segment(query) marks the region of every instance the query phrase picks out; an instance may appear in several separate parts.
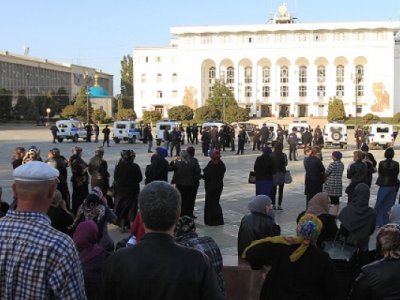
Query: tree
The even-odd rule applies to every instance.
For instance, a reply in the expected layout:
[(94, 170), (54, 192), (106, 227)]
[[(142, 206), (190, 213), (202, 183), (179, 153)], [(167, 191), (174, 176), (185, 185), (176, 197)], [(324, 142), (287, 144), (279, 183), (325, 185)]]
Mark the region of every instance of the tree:
[(365, 123), (377, 122), (380, 121), (380, 117), (371, 113), (369, 113), (365, 115), (361, 118), (363, 119)]
[(229, 123), (243, 121), (248, 121), (249, 119), (249, 114), (247, 109), (237, 106), (229, 106), (226, 110), (226, 118), (225, 122)]
[(161, 118), (162, 117), (160, 112), (158, 111), (144, 111), (142, 119), (143, 119), (144, 123), (154, 123), (160, 120)]
[(128, 56), (123, 56), (123, 58), (121, 61), (121, 93), (122, 99), (124, 102), (124, 108), (133, 108), (133, 60), (131, 56), (127, 55)]
[(121, 96), (117, 101), (117, 110), (116, 119), (119, 120), (129, 120), (136, 119), (137, 117), (136, 113), (134, 112), (132, 108), (124, 108), (123, 98), (122, 100)]
[(61, 110), (65, 107), (70, 104), (70, 101), (69, 96), (67, 91), (64, 87), (60, 87), (57, 91), (56, 98), (57, 98), (58, 106), (58, 110), (56, 111), (53, 112), (55, 113), (60, 113)]
[(328, 107), (328, 120), (329, 122), (340, 121), (345, 121), (346, 119), (345, 111), (343, 102), (342, 100), (337, 98), (333, 98), (333, 101), (332, 98), (329, 102)]
[(98, 122), (103, 123), (103, 122), (106, 117), (106, 112), (102, 109), (98, 109), (94, 110), (92, 114), (92, 118), (93, 122), (98, 123)]
[(181, 105), (179, 106), (175, 106), (168, 110), (168, 115), (169, 119), (177, 120), (179, 121), (188, 120), (192, 120), (194, 114), (193, 109), (185, 105)]
[(196, 109), (195, 114), (195, 120), (198, 122), (203, 122), (209, 119), (220, 119), (221, 115), (220, 111), (218, 111), (215, 107), (211, 106), (203, 106)]
[(11, 118), (12, 100), (12, 92), (3, 88), (1, 89), (0, 90), (0, 119), (3, 120), (7, 120)]
[(20, 90), (18, 93), (18, 97), (17, 102), (14, 108), (14, 113), (17, 119), (34, 120), (38, 117), (38, 112), (32, 101), (28, 98), (26, 97), (25, 92), (24, 90)]
[(221, 112), (223, 112), (224, 106), (225, 103), (225, 109), (231, 106), (237, 106), (237, 102), (229, 88), (219, 81), (216, 81), (212, 89), (213, 90), (212, 95), (208, 98), (207, 102), (208, 106), (211, 106), (215, 108)]
[[(87, 97), (86, 86), (82, 86), (78, 94), (75, 96), (74, 101), (72, 105), (68, 105), (62, 110), (60, 114), (62, 118), (72, 118), (72, 117), (85, 122), (87, 121)], [(90, 117), (93, 110), (91, 104), (90, 100), (88, 104), (89, 106), (89, 120), (90, 122)]]

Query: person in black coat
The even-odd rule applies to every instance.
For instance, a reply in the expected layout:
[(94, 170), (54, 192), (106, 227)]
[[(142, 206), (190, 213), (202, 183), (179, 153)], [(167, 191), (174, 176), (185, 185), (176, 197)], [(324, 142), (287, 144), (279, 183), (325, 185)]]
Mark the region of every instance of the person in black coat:
[(348, 195), (348, 203), (350, 203), (352, 198), (352, 194), (356, 186), (360, 183), (366, 183), (368, 186), (368, 168), (365, 162), (362, 161), (364, 156), (363, 152), (359, 150), (353, 152), (353, 160), (354, 162), (349, 165), (347, 172), (347, 178), (352, 180), (351, 181), (350, 183), (347, 187), (345, 191)]
[(56, 190), (53, 196), (52, 203), (48, 209), (47, 214), (51, 221), (51, 226), (56, 229), (66, 234), (70, 234), (68, 227), (72, 224), (74, 220), (74, 216), (69, 212), (66, 207), (65, 202), (62, 198), (61, 192), (58, 190)]
[(263, 148), (263, 154), (257, 158), (254, 164), (254, 170), (256, 178), (256, 195), (261, 195), (259, 194), (266, 195), (271, 197), (271, 194), (273, 186), (273, 176), (276, 172), (274, 162), (271, 157), (272, 150), (267, 146)]
[(108, 166), (107, 162), (103, 159), (104, 153), (104, 147), (97, 147), (95, 152), (95, 156), (90, 159), (88, 167), (88, 171), (91, 176), (91, 188), (99, 187), (105, 196), (107, 192), (109, 187), (109, 179)]
[(304, 159), (305, 177), (305, 191), (307, 206), (310, 199), (315, 195), (320, 192), (322, 192), (323, 186), (323, 177), (325, 172), (325, 168), (320, 160), (317, 156), (318, 149), (315, 147), (313, 147), (310, 156)]
[(348, 300), (369, 300), (392, 299), (400, 299), (400, 273), (400, 226), (396, 224), (387, 224), (380, 228), (377, 235), (377, 242), (381, 249), (384, 258), (364, 266), (361, 270), (361, 273), (356, 280)]
[(222, 209), (220, 205), (220, 199), (223, 189), (223, 182), (224, 176), (226, 169), (225, 165), (220, 158), (220, 153), (218, 150), (214, 150), (211, 156), (211, 159), (207, 165), (203, 170), (203, 176), (205, 188), (205, 195), (204, 218), (204, 224), (211, 226), (223, 225), (224, 223)]
[[(284, 189), (285, 180), (286, 168), (288, 164), (288, 160), (287, 156), (283, 151), (283, 144), (280, 142), (276, 142), (274, 149), (271, 155), (271, 158), (274, 164), (275, 172), (273, 175), (274, 180), (271, 195), (272, 204), (274, 209), (282, 210), (283, 191)], [(278, 199), (278, 206), (276, 206), (276, 199), (277, 191), (279, 192)]]
[(201, 137), (202, 151), (205, 157), (206, 156), (207, 158), (208, 154), (209, 148), (211, 140), (210, 129), (209, 127), (205, 127), (202, 131), (201, 133)]
[(244, 147), (246, 140), (246, 132), (244, 127), (243, 126), (239, 132), (238, 137), (238, 149), (236, 154), (239, 155), (240, 152), (241, 156), (244, 152)]
[(117, 222), (123, 231), (130, 226), (130, 222), (134, 220), (138, 209), (137, 198), (140, 191), (140, 187), (139, 185), (143, 178), (140, 168), (134, 161), (136, 155), (133, 150), (123, 150), (121, 153), (121, 158), (115, 168), (114, 174), (115, 204), (115, 213), (118, 218)]
[(322, 250), (316, 247), (316, 242), (320, 233), (322, 225), (321, 221), (313, 214), (305, 214), (300, 220), (297, 229), (297, 237), (285, 237), (281, 236), (269, 237), (253, 242), (243, 253), (242, 257), (248, 261), (253, 269), (258, 270), (262, 269), (266, 266), (270, 266), (271, 268), (266, 276), (260, 295), (260, 300), (265, 300), (269, 299), (278, 300), (295, 299), (322, 300), (333, 299), (338, 293), (338, 285), (334, 267), (329, 255)]
[(168, 150), (162, 147), (158, 147), (157, 146), (156, 151), (157, 154), (153, 154), (151, 157), (151, 162), (150, 164), (146, 166), (145, 175), (145, 184), (147, 184), (153, 181), (164, 181), (168, 182), (168, 179), (169, 165), (166, 159), (165, 159), (168, 155)]
[(267, 196), (263, 195), (259, 195), (254, 197), (248, 204), (248, 208), (250, 213), (244, 216), (241, 221), (238, 234), (238, 255), (241, 256), (245, 248), (251, 244), (254, 240), (258, 240), (270, 236), (276, 236), (280, 234), (280, 227), (275, 222), (271, 203), (271, 199)]
[(88, 187), (89, 183), (88, 164), (81, 158), (82, 152), (82, 148), (78, 147), (73, 147), (72, 152), (73, 154), (70, 158), (70, 162), (71, 170), (72, 174), (71, 179), (73, 191), (72, 192), (72, 212), (75, 214), (85, 198), (87, 197), (89, 191)]
[(336, 222), (335, 216), (330, 214), (329, 215), (329, 210), (330, 200), (329, 196), (326, 192), (317, 193), (309, 202), (307, 210), (299, 215), (297, 219), (298, 223), (300, 219), (305, 213), (312, 214), (318, 217), (321, 221), (323, 225), (321, 232), (316, 243), (317, 246), (321, 248), (323, 241), (334, 240), (338, 229)]

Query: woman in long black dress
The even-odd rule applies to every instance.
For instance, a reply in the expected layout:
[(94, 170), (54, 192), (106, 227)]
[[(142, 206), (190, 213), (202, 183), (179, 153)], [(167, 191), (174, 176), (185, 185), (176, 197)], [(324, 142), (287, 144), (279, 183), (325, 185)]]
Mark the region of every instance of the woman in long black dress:
[(211, 156), (211, 160), (208, 164), (203, 170), (203, 178), (205, 182), (205, 196), (204, 219), (204, 223), (210, 226), (223, 225), (224, 223), (222, 209), (219, 203), (221, 194), (223, 189), (223, 180), (226, 169), (225, 164), (221, 161), (220, 157), (220, 153), (218, 150), (214, 150)]
[(89, 178), (88, 169), (88, 165), (82, 158), (82, 148), (78, 147), (72, 147), (72, 155), (70, 158), (70, 163), (72, 175), (71, 179), (72, 185), (72, 211), (75, 215), (79, 207), (83, 202), (83, 200), (87, 197), (88, 193)]

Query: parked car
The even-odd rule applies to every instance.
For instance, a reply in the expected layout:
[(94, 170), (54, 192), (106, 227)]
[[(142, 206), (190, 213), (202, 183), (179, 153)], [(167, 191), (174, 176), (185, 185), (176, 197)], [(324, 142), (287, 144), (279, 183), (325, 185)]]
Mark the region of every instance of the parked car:
[(388, 147), (393, 146), (394, 142), (393, 127), (393, 125), (384, 123), (375, 123), (373, 124), (367, 125), (366, 129), (368, 133), (368, 144), (370, 144), (374, 146), (378, 145), (383, 147), (384, 150)]
[(138, 140), (142, 140), (143, 138), (142, 133), (142, 129), (138, 127), (138, 123), (134, 121), (117, 121), (113, 123), (112, 133), (113, 131), (113, 138), (114, 142), (118, 144), (121, 141), (126, 141), (130, 143), (134, 143)]
[(306, 127), (311, 133), (311, 128), (309, 124), (305, 121), (294, 121), (294, 122), (288, 125), (288, 131), (289, 135), (292, 131), (294, 127), (295, 128), (297, 129), (296, 133), (297, 137), (297, 141), (300, 146), (302, 143), (302, 133), (305, 132)]
[(347, 127), (345, 124), (341, 123), (329, 123), (324, 126), (323, 134), (324, 136), (324, 147), (326, 148), (330, 146), (338, 146), (341, 148), (347, 147), (348, 137), (347, 131)]
[(185, 138), (185, 133), (183, 129), (182, 131), (182, 123), (178, 121), (174, 120), (164, 120), (156, 123), (155, 136), (156, 134), (156, 142), (158, 146), (164, 141), (163, 138), (164, 131), (167, 126), (169, 130), (170, 133), (173, 128), (177, 128), (181, 130), (181, 141), (183, 145)]
[(87, 138), (87, 132), (82, 122), (78, 120), (71, 119), (69, 120), (60, 120), (56, 122), (56, 125), (58, 129), (57, 135), (57, 139), (60, 144), (64, 140), (71, 140), (74, 142), (78, 142), (79, 139), (86, 140)]

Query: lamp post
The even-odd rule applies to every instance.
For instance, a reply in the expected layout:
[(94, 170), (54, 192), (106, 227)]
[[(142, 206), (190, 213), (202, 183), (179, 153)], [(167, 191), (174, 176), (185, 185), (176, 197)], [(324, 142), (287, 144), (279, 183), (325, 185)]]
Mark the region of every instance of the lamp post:
[(226, 93), (224, 93), (222, 94), (223, 100), (223, 120), (225, 123), (226, 117)]
[(359, 98), (358, 91), (359, 85), (363, 78), (363, 75), (361, 70), (357, 69), (356, 71), (354, 80), (355, 84), (355, 127), (358, 128), (358, 96)]
[(86, 103), (87, 113), (87, 123), (88, 125), (90, 120), (89, 111), (89, 78), (88, 71), (85, 71), (85, 76), (86, 92), (86, 97), (87, 105)]
[(47, 126), (51, 125), (50, 124), (50, 116), (51, 108), (47, 108), (46, 110), (47, 114)]

